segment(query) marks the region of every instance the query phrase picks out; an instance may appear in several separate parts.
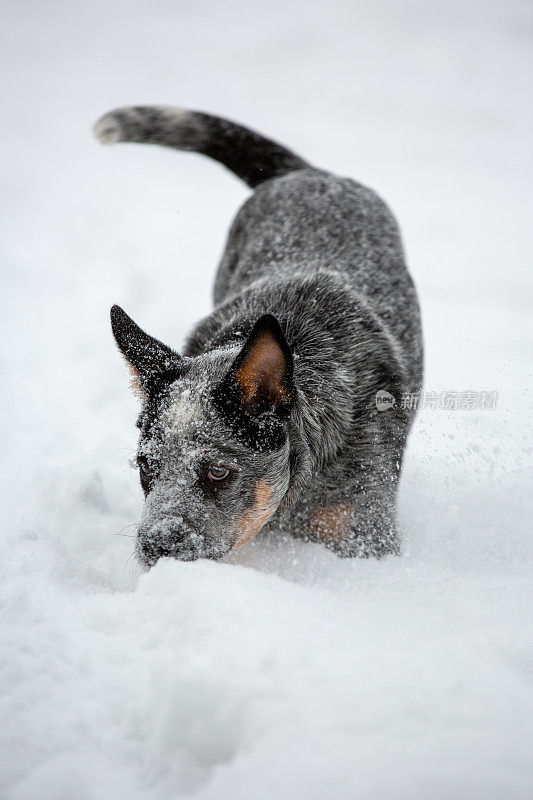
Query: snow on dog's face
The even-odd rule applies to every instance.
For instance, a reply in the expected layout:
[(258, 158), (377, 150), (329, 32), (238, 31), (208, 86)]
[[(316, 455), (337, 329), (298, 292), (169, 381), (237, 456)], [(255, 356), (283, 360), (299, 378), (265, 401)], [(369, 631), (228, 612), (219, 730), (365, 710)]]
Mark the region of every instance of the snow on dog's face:
[(137, 459), (141, 484), (147, 499), (137, 533), (136, 553), (142, 563), (149, 567), (164, 555), (187, 561), (202, 558), (219, 558), (256, 535), (272, 516), (285, 496), (289, 483), (289, 445), (287, 435), (287, 421), (294, 404), (295, 392), (292, 380), (292, 357), (277, 321), (269, 315), (260, 317), (242, 348), (216, 349), (194, 358), (182, 357), (145, 333), (118, 307), (114, 305), (111, 315), (114, 336), (132, 371), (134, 387), (144, 403), (138, 423), (141, 431)]

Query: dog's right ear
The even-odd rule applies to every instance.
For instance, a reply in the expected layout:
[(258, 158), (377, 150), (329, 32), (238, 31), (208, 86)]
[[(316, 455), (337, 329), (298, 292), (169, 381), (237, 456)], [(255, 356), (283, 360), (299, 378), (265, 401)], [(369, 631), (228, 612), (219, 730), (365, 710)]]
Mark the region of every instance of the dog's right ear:
[(132, 389), (143, 398), (153, 389), (172, 382), (179, 377), (180, 356), (169, 347), (145, 332), (117, 305), (113, 305), (110, 314), (112, 331), (117, 345), (125, 359), (132, 375)]

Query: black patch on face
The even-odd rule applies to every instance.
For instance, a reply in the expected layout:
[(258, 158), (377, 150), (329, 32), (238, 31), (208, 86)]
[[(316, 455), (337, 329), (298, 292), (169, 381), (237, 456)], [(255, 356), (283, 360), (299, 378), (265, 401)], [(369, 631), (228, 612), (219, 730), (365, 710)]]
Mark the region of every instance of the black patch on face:
[(212, 398), (213, 405), (231, 429), (236, 438), (253, 449), (261, 453), (276, 450), (282, 447), (287, 437), (286, 422), (273, 411), (266, 411), (256, 416), (248, 413), (243, 406), (240, 392), (235, 382), (229, 374), (213, 393)]
[(150, 438), (150, 431), (157, 429), (159, 418), (162, 410), (170, 395), (173, 384), (180, 376), (169, 371), (166, 375), (166, 380), (159, 376), (155, 378), (153, 377), (144, 384), (147, 397), (137, 421), (137, 426), (142, 432), (145, 437)]

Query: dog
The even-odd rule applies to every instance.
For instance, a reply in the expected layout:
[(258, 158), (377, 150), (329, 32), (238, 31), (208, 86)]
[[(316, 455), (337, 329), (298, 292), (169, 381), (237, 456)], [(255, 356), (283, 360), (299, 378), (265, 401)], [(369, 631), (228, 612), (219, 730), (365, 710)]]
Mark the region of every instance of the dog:
[(111, 110), (96, 123), (95, 134), (102, 143), (130, 142), (155, 144), (203, 154), (222, 163), (254, 190), (233, 221), (214, 284), (214, 311), (196, 325), (180, 353), (145, 332), (116, 304), (111, 310), (112, 333), (133, 375), (133, 383), (142, 400), (137, 461), (145, 503), (136, 538), (136, 556), (147, 569), (163, 556), (188, 561), (200, 558), (219, 559), (257, 535), (268, 524), (283, 533), (322, 543), (341, 557), (378, 557), (401, 552), (395, 505), (403, 456), (416, 409), (401, 398), (421, 391), (423, 354), (419, 301), (405, 262), (397, 221), (375, 192), (356, 182), (316, 168), (286, 148), (234, 122), (201, 112), (163, 106), (139, 106)]

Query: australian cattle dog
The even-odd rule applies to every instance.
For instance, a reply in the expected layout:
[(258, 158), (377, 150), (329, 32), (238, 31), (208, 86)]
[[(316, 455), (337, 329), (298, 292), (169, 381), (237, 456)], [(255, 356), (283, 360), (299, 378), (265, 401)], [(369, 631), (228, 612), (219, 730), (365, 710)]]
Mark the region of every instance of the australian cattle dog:
[(94, 130), (103, 143), (127, 142), (150, 143), (204, 154), (224, 164), (254, 190), (233, 221), (214, 285), (214, 311), (194, 327), (180, 353), (147, 334), (117, 305), (110, 310), (114, 338), (129, 367), (142, 402), (137, 462), (146, 504), (137, 531), (136, 554), (147, 568), (164, 556), (185, 560), (220, 558), (258, 534), (265, 526), (327, 546), (340, 556), (381, 556), (401, 552), (396, 517), (396, 498), (403, 457), (415, 410), (402, 399), (419, 391), (422, 379), (422, 338), (417, 294), (405, 264), (399, 230), (391, 211), (373, 191), (352, 180), (316, 168), (282, 146), (232, 121), (181, 108), (140, 106), (117, 109), (100, 118)]

